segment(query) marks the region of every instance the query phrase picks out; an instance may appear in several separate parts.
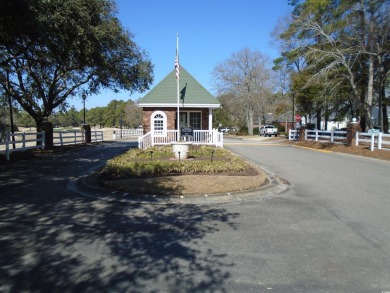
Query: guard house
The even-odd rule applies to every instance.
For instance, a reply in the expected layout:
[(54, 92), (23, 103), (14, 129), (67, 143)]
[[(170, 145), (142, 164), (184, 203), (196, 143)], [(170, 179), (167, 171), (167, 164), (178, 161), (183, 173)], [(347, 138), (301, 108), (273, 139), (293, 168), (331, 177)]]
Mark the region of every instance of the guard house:
[(140, 148), (145, 148), (152, 145), (161, 144), (167, 144), (182, 139), (182, 134), (177, 132), (178, 127), (177, 114), (177, 109), (179, 105), (179, 129), (189, 128), (193, 130), (193, 135), (189, 138), (195, 144), (210, 144), (222, 147), (223, 140), (223, 136), (215, 130), (212, 129), (213, 113), (213, 109), (219, 108), (220, 104), (216, 98), (212, 95), (191, 75), (181, 65), (180, 70), (179, 97), (179, 103), (177, 95), (177, 84), (175, 70), (173, 70), (137, 103), (143, 110), (143, 130), (145, 135), (139, 138), (139, 144)]

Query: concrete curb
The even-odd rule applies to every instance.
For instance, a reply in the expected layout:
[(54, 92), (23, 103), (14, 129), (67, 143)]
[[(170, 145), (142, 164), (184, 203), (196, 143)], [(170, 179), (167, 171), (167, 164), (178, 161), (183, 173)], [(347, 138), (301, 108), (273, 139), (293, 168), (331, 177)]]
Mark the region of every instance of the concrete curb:
[(220, 194), (206, 195), (197, 195), (175, 196), (170, 197), (155, 195), (142, 195), (136, 196), (120, 191), (113, 190), (98, 186), (93, 186), (87, 182), (87, 178), (99, 169), (104, 166), (104, 163), (95, 166), (82, 173), (78, 176), (70, 179), (66, 185), (67, 190), (74, 192), (82, 196), (94, 199), (126, 203), (151, 204), (171, 205), (184, 204), (193, 204), (204, 205), (230, 203), (254, 200), (262, 200), (281, 194), (289, 188), (288, 182), (265, 170), (268, 180), (267, 184), (257, 189)]

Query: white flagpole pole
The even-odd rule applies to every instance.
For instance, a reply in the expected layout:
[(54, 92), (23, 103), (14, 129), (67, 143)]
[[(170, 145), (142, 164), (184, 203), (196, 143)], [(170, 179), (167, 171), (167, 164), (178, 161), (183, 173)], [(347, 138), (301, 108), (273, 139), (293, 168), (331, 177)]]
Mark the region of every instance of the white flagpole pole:
[(177, 39), (176, 58), (176, 62), (178, 63), (175, 65), (179, 67), (176, 70), (177, 88), (177, 140), (179, 140), (180, 136), (180, 118), (179, 107), (180, 103), (179, 88), (179, 71), (178, 71), (180, 67), (179, 66), (179, 35), (177, 32)]

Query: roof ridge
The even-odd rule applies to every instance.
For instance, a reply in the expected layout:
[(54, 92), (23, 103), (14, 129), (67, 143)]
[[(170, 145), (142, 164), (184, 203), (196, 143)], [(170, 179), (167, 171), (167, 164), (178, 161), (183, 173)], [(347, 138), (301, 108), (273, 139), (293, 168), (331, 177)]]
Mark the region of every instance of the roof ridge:
[[(179, 78), (180, 94), (184, 90), (184, 96), (183, 105), (199, 106), (203, 105), (211, 105), (214, 107), (219, 107), (220, 103), (203, 85), (199, 83), (195, 77), (191, 74), (188, 71), (184, 66), (181, 66)], [(143, 104), (149, 106), (157, 103), (160, 107), (164, 104), (171, 105), (177, 102), (177, 84), (175, 70), (174, 68), (168, 74), (147, 93), (144, 97), (140, 99), (138, 104)]]
[(196, 78), (187, 70), (183, 67), (182, 66), (179, 68), (183, 68), (188, 75), (195, 80), (198, 84), (199, 85), (206, 91), (211, 95), (213, 96), (202, 84), (198, 82)]

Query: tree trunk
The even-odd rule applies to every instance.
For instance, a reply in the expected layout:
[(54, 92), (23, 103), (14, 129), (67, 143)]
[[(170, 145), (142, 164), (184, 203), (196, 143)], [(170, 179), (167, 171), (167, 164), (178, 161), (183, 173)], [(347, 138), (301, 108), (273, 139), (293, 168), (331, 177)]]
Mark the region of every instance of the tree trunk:
[[(317, 129), (321, 129), (321, 108), (319, 108), (318, 110), (317, 108), (316, 115), (316, 119)], [(294, 120), (295, 122), (295, 118), (294, 116)]]
[(383, 122), (382, 127), (383, 125), (383, 131), (384, 133), (388, 133), (389, 131), (389, 124), (387, 112), (387, 106), (386, 104), (382, 104), (382, 112), (383, 110), (382, 114)]
[[(48, 122), (42, 119), (34, 119), (36, 123), (36, 125), (37, 133), (41, 133), (39, 132), (45, 131), (45, 149), (51, 149), (53, 146), (53, 127), (51, 122)], [(36, 143), (37, 147), (38, 145), (42, 145), (42, 143), (41, 141), (37, 141)], [(39, 134), (37, 134), (37, 139), (41, 139), (41, 135)]]
[(362, 115), (360, 118), (360, 127), (364, 133), (366, 130), (367, 124), (367, 120), (365, 115)]
[(248, 130), (248, 134), (251, 135), (253, 135), (253, 111), (252, 111), (248, 109), (247, 112), (247, 116), (246, 114), (247, 118), (246, 120)]
[(370, 54), (369, 61), (369, 70), (367, 94), (366, 114), (366, 122), (369, 128), (373, 128), (372, 122), (371, 119), (372, 114), (373, 94), (374, 74), (374, 57)]
[[(39, 119), (36, 119), (33, 117), (35, 121), (36, 125), (36, 131), (38, 132), (42, 132), (43, 126), (43, 120)], [(41, 145), (41, 142), (37, 142), (37, 145)]]
[(373, 93), (374, 75), (374, 57), (371, 55), (370, 54), (369, 61), (369, 66), (368, 79), (367, 98), (367, 106), (370, 108), (368, 109), (372, 109), (373, 99)]
[[(389, 131), (389, 123), (387, 109), (388, 104), (388, 100), (386, 100), (386, 90), (385, 82), (382, 83), (382, 88), (380, 89), (382, 92), (382, 122), (382, 128), (384, 133), (388, 133)], [(386, 80), (387, 79), (383, 80), (386, 81)]]
[(327, 132), (328, 128), (329, 114), (327, 100), (325, 100), (325, 106), (324, 121), (325, 125), (324, 126), (324, 130), (326, 130)]
[(53, 140), (53, 126), (51, 122), (44, 121), (42, 124), (42, 131), (45, 131), (45, 149), (52, 149), (54, 145)]
[[(368, 123), (371, 123), (371, 112), (370, 114), (371, 109), (368, 109), (366, 101), (366, 96), (367, 94), (363, 87), (360, 93), (360, 104), (358, 109), (358, 113), (360, 117), (360, 126), (363, 132), (365, 132), (367, 128), (367, 126), (370, 127)], [(369, 122), (367, 121), (370, 120)]]

